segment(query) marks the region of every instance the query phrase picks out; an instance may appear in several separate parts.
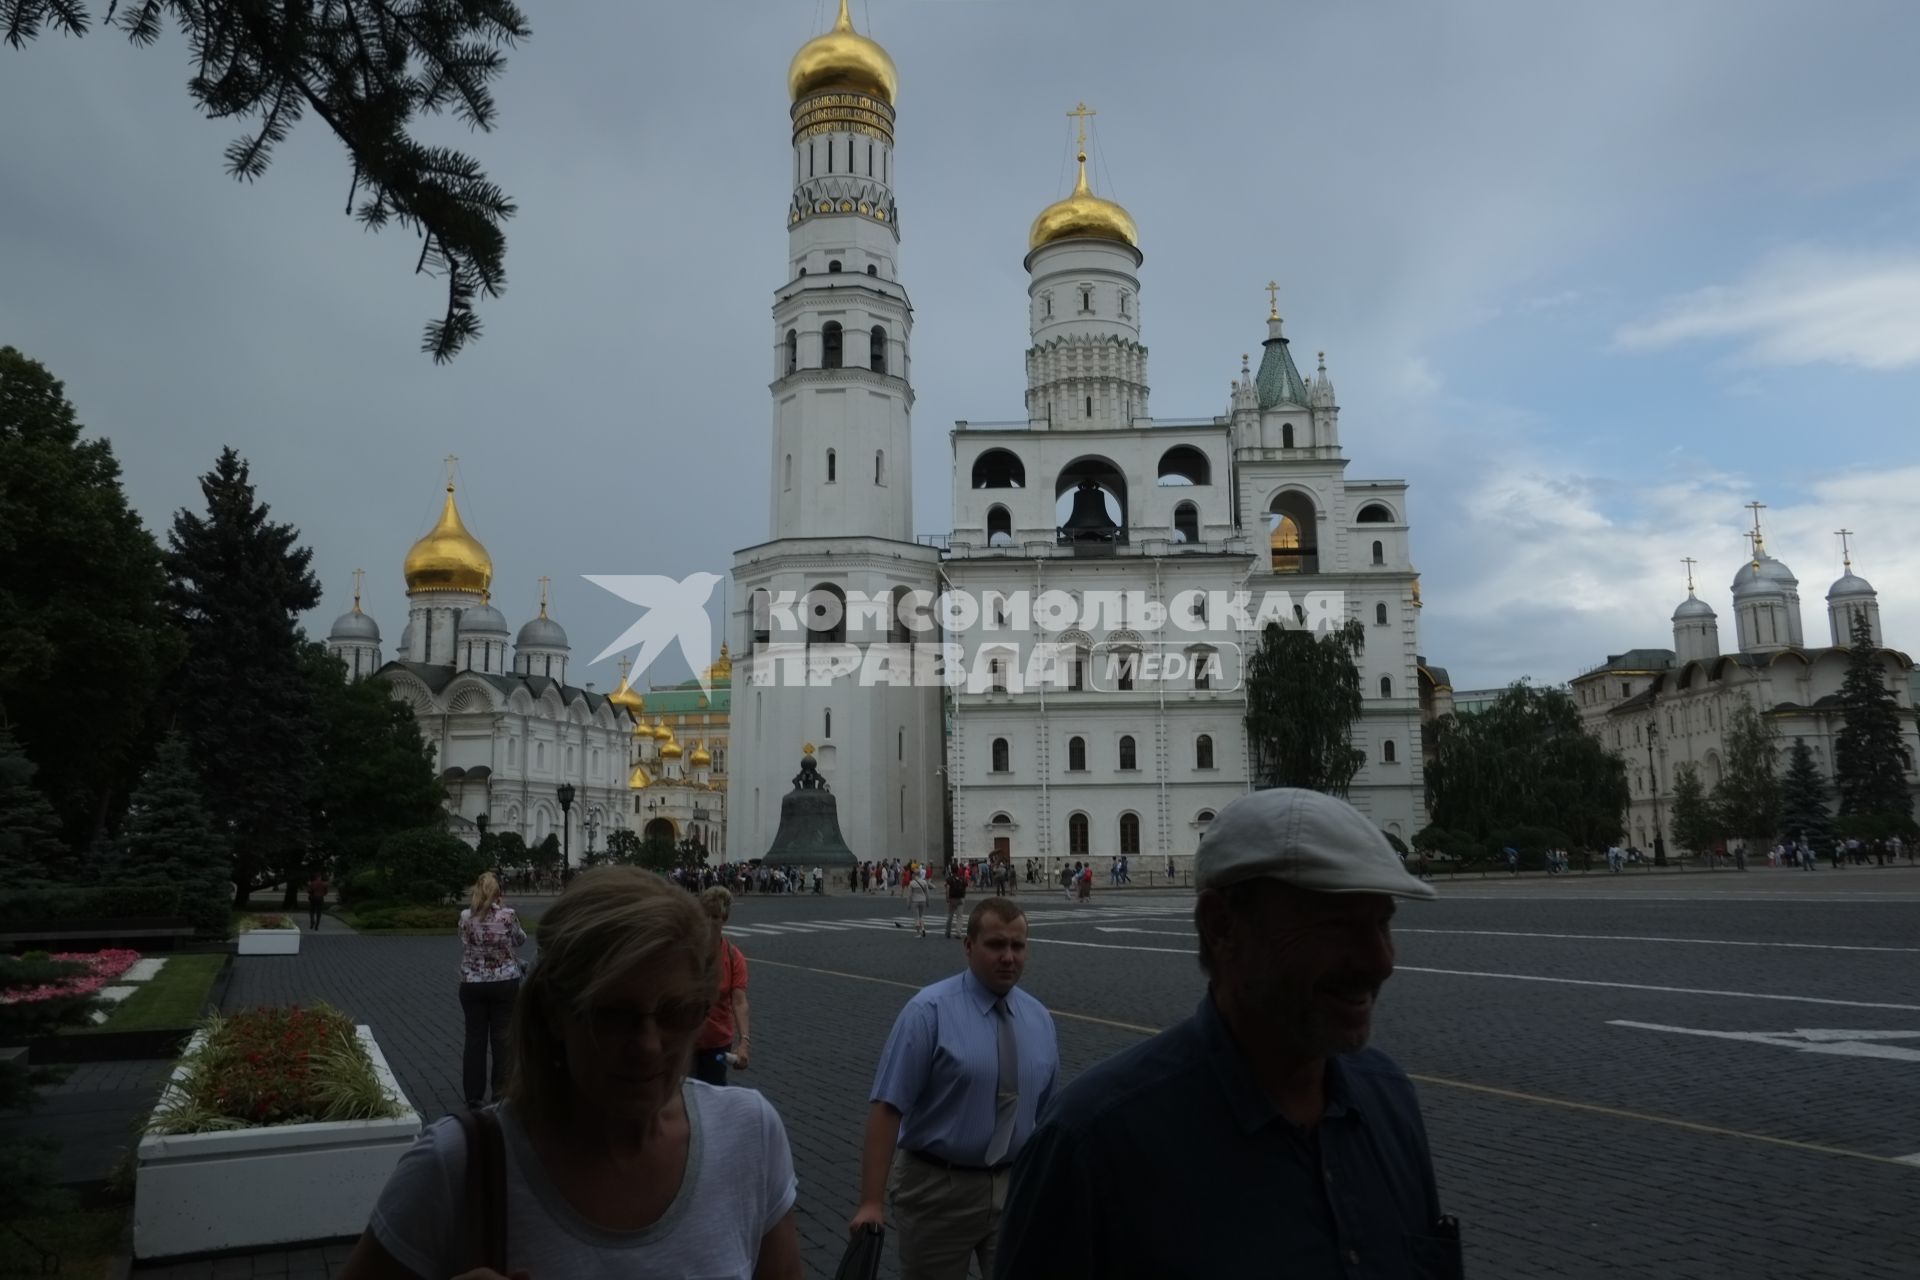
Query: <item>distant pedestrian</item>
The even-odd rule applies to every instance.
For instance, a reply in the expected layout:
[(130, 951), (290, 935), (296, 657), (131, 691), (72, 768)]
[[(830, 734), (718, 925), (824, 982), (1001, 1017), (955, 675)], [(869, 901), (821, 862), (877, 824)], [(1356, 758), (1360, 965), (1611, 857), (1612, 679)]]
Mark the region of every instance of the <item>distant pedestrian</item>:
[(700, 893), (700, 904), (710, 923), (720, 979), (719, 988), (704, 1026), (695, 1042), (693, 1077), (711, 1085), (725, 1086), (729, 1066), (742, 1070), (749, 1068), (749, 1042), (748, 963), (739, 948), (724, 936), (723, 930), (730, 916), (732, 896), (724, 887), (714, 886)]
[(922, 873), (917, 875), (908, 883), (907, 898), (914, 921), (916, 936), (926, 938), (926, 929), (925, 918), (930, 896), (930, 888)]
[(945, 937), (951, 938), (954, 932), (954, 928), (964, 904), (968, 883), (957, 866), (950, 864), (945, 884), (946, 893), (947, 916)]
[[(1398, 1066), (1368, 1043), (1377, 996), (1395, 967), (1390, 925), (1397, 898), (1434, 898), (1434, 888), (1409, 875), (1375, 823), (1341, 800), (1316, 792), (1282, 788), (1253, 792), (1220, 810), (1196, 853), (1195, 926), (1208, 989), (1191, 1018), (1087, 1071), (1057, 1095), (1019, 1158), (1005, 1204), (993, 1275), (1003, 1280), (1194, 1280), (1249, 1276), (1458, 1277), (1463, 1273), (1457, 1223), (1443, 1214), (1414, 1086)], [(1126, 1170), (1126, 1207), (1102, 1191), (1101, 1174)]]
[[(1059, 1062), (1057, 1034), (1051, 1015), (1037, 999), (1018, 988), (1027, 958), (1027, 922), (1021, 908), (1009, 898), (989, 897), (976, 904), (966, 925), (966, 970), (918, 991), (897, 1017), (876, 1071), (863, 1141), (858, 1206), (849, 1226), (854, 1232), (882, 1224), (890, 1191), (902, 1280), (964, 1280), (976, 1258), (982, 1276), (994, 1275), (994, 1251), (1010, 1170), (1057, 1085)], [(1093, 1194), (1092, 1182), (1083, 1179), (1079, 1191)]]
[(319, 929), (330, 885), (320, 869), (316, 868), (307, 885), (310, 930), (315, 931)]
[(469, 905), (459, 916), (458, 931), (462, 946), (460, 1001), (464, 1018), (463, 1091), (467, 1107), (474, 1111), (487, 1104), (489, 1088), (494, 1102), (503, 1097), (508, 1076), (507, 1049), (510, 1019), (524, 969), (515, 953), (528, 940), (513, 908), (505, 902), (494, 873), (483, 873), (469, 891)]

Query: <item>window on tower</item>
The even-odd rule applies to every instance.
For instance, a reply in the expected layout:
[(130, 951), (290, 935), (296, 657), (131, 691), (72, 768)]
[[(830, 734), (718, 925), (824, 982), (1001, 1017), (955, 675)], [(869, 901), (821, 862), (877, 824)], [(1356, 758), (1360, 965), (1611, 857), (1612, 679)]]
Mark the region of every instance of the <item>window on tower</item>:
[(1292, 423), (1284, 423), (1282, 427), (1282, 448), (1295, 448), (1294, 427)]
[(1380, 696), (1384, 698), (1390, 698), (1393, 696), (1392, 687), (1392, 680), (1390, 676), (1382, 676), (1379, 681)]
[(1081, 291), (1082, 295), (1082, 304), (1081, 311), (1084, 313), (1090, 313), (1093, 309), (1091, 299), (1091, 288), (1082, 287)]
[(1135, 740), (1131, 735), (1124, 735), (1119, 739), (1118, 750), (1118, 768), (1123, 771), (1133, 771), (1137, 769), (1137, 756)]
[(867, 145), (867, 172), (868, 176), (872, 176), (874, 171), (873, 165), (874, 155), (874, 148), (871, 142)]
[(822, 368), (842, 368), (843, 341), (842, 326), (837, 322), (828, 321), (822, 328)]
[(1085, 740), (1077, 736), (1070, 738), (1068, 745), (1068, 771), (1073, 772), (1083, 772), (1087, 770)]
[(829, 449), (826, 454), (826, 477), (827, 483), (835, 483), (837, 479), (837, 456), (835, 450)]
[(875, 325), (870, 332), (870, 367), (872, 371), (885, 374), (887, 370), (887, 333), (883, 326)]
[(987, 534), (989, 546), (1008, 546), (1012, 544), (1012, 519), (1009, 510), (1004, 506), (997, 504), (990, 508), (987, 514)]
[(1388, 621), (1388, 613), (1386, 603), (1377, 603), (1375, 613), (1376, 625), (1385, 625)]
[(874, 466), (874, 482), (877, 486), (886, 484), (885, 473), (885, 460), (884, 451), (876, 451)]
[(796, 329), (789, 329), (786, 334), (785, 341), (785, 372), (790, 375), (798, 370), (798, 334)]
[(1372, 563), (1375, 565), (1384, 565), (1384, 546), (1382, 542), (1377, 540), (1372, 543)]
[(828, 269), (829, 274), (837, 274), (843, 272), (843, 264), (841, 260), (829, 260)]

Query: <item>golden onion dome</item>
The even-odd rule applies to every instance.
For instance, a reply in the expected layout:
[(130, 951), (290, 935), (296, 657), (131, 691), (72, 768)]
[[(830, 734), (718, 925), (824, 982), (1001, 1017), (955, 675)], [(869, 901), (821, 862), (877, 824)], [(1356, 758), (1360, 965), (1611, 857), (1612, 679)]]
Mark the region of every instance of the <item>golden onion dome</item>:
[(729, 685), (731, 680), (732, 664), (727, 644), (723, 642), (718, 658), (710, 665), (706, 672), (706, 684), (712, 685), (725, 683)]
[(663, 741), (670, 740), (673, 732), (665, 725), (662, 717), (657, 716), (651, 730), (652, 736), (657, 740)]
[(696, 768), (711, 767), (711, 755), (704, 743), (698, 744), (688, 758), (690, 766)]
[(870, 95), (893, 106), (897, 89), (897, 73), (892, 59), (879, 44), (853, 30), (846, 0), (841, 0), (838, 17), (831, 31), (806, 42), (794, 55), (789, 67), (789, 92), (795, 103), (812, 94), (830, 90), (849, 90)]
[(609, 702), (625, 710), (637, 720), (644, 712), (645, 705), (644, 697), (631, 687), (624, 673), (614, 693), (608, 695)]
[(680, 759), (684, 754), (683, 750), (677, 742), (669, 740), (661, 749), (661, 758), (669, 760)]
[(645, 767), (636, 765), (630, 774), (629, 781), (630, 789), (644, 789), (652, 784), (652, 777)]
[(1029, 246), (1031, 251), (1056, 242), (1072, 238), (1091, 238), (1117, 241), (1138, 249), (1138, 231), (1133, 219), (1121, 205), (1093, 194), (1087, 180), (1086, 155), (1084, 151), (1078, 154), (1079, 172), (1075, 188), (1069, 196), (1050, 205), (1035, 218), (1030, 231)]
[(403, 570), (408, 593), (435, 590), (450, 590), (483, 593), (489, 589), (493, 568), (490, 556), (485, 548), (464, 526), (456, 505), (453, 485), (449, 483), (442, 513), (435, 527), (412, 546), (405, 559)]

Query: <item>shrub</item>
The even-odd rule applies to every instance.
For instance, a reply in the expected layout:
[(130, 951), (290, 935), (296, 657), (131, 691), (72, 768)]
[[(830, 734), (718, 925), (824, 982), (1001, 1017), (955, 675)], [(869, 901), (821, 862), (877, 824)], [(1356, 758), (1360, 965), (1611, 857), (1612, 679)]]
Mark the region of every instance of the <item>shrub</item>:
[(148, 1133), (193, 1133), (312, 1122), (380, 1118), (398, 1114), (401, 1106), (381, 1085), (350, 1018), (325, 1005), (310, 1008), (258, 1008), (224, 1020), (216, 1016), (205, 1025), (206, 1039), (181, 1062), (184, 1069), (147, 1125)]
[(88, 888), (64, 887), (14, 890), (0, 897), (0, 927), (21, 924), (51, 924), (72, 920), (117, 919), (181, 915), (181, 895), (176, 887), (159, 885), (92, 887)]
[(356, 928), (377, 930), (450, 929), (457, 925), (461, 908), (457, 906), (386, 904), (357, 909), (353, 914), (353, 922)]
[(387, 893), (380, 895), (411, 903), (440, 904), (466, 889), (490, 864), (487, 857), (443, 829), (423, 828), (399, 833), (382, 843), (378, 860)]

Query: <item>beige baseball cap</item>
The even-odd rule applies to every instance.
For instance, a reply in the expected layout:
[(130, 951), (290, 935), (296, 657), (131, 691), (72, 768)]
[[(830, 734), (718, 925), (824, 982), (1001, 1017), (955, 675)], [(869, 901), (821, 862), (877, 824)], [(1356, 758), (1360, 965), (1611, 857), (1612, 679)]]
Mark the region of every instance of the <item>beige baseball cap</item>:
[(1429, 900), (1438, 896), (1432, 885), (1409, 873), (1379, 827), (1344, 800), (1319, 792), (1292, 788), (1274, 788), (1250, 793), (1223, 807), (1210, 824), (1196, 852), (1196, 888), (1221, 888), (1255, 877), (1275, 878), (1306, 890), (1329, 893), (1375, 893)]

